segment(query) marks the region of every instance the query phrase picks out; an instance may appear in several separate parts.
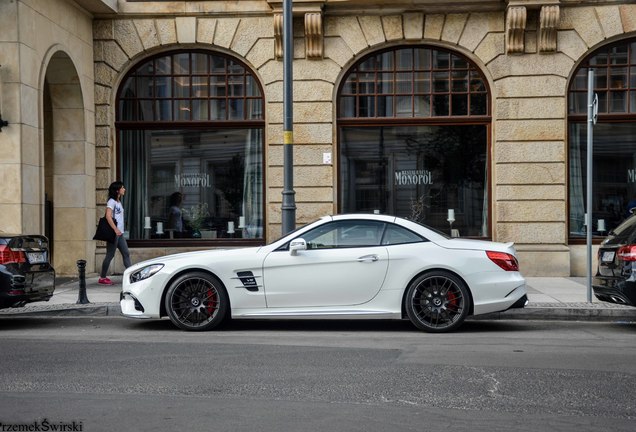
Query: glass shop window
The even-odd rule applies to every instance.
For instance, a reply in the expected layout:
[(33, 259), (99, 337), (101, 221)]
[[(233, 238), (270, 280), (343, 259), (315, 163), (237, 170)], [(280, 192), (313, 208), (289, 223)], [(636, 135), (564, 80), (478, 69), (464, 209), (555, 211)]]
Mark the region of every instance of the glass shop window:
[(178, 51), (146, 59), (126, 76), (118, 92), (117, 113), (119, 175), (128, 188), (124, 202), (126, 222), (129, 238), (133, 241), (185, 241), (254, 239), (262, 241), (264, 201), (263, 150), (264, 142), (263, 97), (260, 85), (247, 67), (237, 60), (225, 55), (203, 51)]
[(352, 66), (343, 79), (338, 95), (339, 207), (341, 212), (377, 212), (405, 217), (428, 225), (455, 236), (489, 237), (489, 191), (488, 152), (491, 121), (489, 91), (484, 77), (476, 66), (461, 54), (430, 46), (394, 47), (368, 55)]
[(594, 69), (593, 91), (598, 97), (598, 119), (593, 131), (593, 194), (591, 223), (593, 234), (602, 238), (628, 217), (636, 206), (636, 41), (632, 39), (618, 42), (602, 47), (591, 53), (578, 69), (570, 83), (568, 104), (569, 120), (569, 235), (571, 240), (584, 239), (587, 231), (586, 205), (587, 175), (587, 94), (589, 67)]

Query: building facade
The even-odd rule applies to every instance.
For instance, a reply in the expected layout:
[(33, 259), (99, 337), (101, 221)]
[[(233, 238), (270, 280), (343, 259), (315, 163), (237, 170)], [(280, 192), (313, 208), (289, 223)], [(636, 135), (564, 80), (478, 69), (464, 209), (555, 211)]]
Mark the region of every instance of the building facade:
[[(525, 275), (562, 276), (585, 275), (587, 72), (593, 68), (599, 115), (594, 131), (592, 223), (597, 244), (636, 204), (636, 5), (626, 1), (547, 0), (467, 1), (294, 0), (293, 106), (294, 186), (298, 226), (326, 214), (373, 211), (411, 218), (458, 236), (515, 243)], [(7, 124), (0, 129), (0, 231), (44, 233), (52, 239), (52, 260), (59, 274), (75, 274), (77, 259), (87, 259), (89, 269), (98, 269), (105, 252), (104, 245), (92, 240), (96, 222), (104, 211), (109, 183), (122, 179), (128, 190), (123, 202), (133, 262), (158, 255), (201, 248), (258, 245), (280, 238), (283, 177), (283, 28), (281, 0), (216, 1), (0, 0), (0, 115)]]

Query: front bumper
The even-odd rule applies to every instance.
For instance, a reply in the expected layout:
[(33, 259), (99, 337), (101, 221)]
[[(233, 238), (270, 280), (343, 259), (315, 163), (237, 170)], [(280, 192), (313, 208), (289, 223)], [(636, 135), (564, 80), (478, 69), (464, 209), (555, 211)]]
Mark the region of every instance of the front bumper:
[(147, 319), (152, 317), (146, 314), (143, 306), (139, 300), (135, 296), (128, 292), (122, 292), (120, 295), (120, 306), (122, 315), (133, 318), (138, 318)]
[(597, 276), (593, 278), (592, 287), (596, 298), (602, 301), (623, 305), (636, 306), (636, 281), (628, 280), (619, 277), (601, 276)]

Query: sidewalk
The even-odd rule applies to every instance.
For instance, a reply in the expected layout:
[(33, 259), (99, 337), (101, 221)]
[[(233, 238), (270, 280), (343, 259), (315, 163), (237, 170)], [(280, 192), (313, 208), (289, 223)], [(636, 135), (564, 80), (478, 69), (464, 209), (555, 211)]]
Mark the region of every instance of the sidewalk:
[(52, 298), (48, 301), (30, 303), (20, 308), (0, 309), (0, 317), (9, 315), (32, 316), (104, 316), (109, 315), (120, 316), (119, 296), (121, 291), (121, 284), (122, 276), (109, 276), (115, 285), (107, 286), (98, 284), (98, 274), (86, 276), (86, 296), (90, 303), (86, 304), (77, 304), (79, 296), (79, 278), (64, 277), (56, 279), (56, 287)]
[[(529, 303), (525, 308), (478, 316), (470, 319), (490, 320), (506, 319), (552, 320), (620, 321), (636, 322), (636, 307), (630, 307), (601, 302), (594, 297), (591, 303), (587, 303), (586, 277), (526, 277)], [(39, 302), (28, 304), (24, 308), (0, 309), (0, 317), (17, 315), (26, 316), (120, 316), (119, 296), (121, 289), (121, 276), (112, 276), (113, 286), (97, 285), (98, 275), (89, 275), (86, 279), (86, 293), (90, 304), (77, 304), (79, 289), (79, 279), (65, 278), (59, 279), (53, 297), (47, 302)]]

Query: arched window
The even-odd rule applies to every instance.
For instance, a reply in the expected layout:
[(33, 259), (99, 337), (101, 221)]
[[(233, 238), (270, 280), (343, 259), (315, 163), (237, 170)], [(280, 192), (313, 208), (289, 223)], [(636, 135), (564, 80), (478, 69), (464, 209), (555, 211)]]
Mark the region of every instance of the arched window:
[[(488, 174), (488, 151), (490, 131), (490, 101), (485, 79), (477, 68), (462, 55), (439, 48), (424, 46), (409, 46), (389, 49), (366, 56), (353, 66), (342, 81), (338, 96), (339, 168), (340, 211), (345, 212), (368, 212), (377, 211), (417, 220), (447, 232), (451, 229), (461, 236), (489, 237)], [(452, 227), (447, 219), (454, 219)]]
[(120, 176), (128, 189), (124, 200), (126, 223), (132, 245), (187, 242), (200, 244), (206, 240), (239, 242), (251, 239), (263, 241), (263, 99), (261, 87), (244, 63), (225, 55), (203, 51), (180, 51), (160, 55), (145, 60), (128, 73), (118, 91), (116, 123), (118, 138)]
[(571, 239), (584, 238), (586, 230), (585, 223), (585, 214), (587, 142), (587, 89), (589, 67), (594, 69), (594, 91), (598, 97), (598, 120), (593, 130), (593, 186), (592, 219), (594, 235), (604, 236), (629, 215), (632, 208), (636, 208), (636, 41), (620, 41), (601, 48), (589, 55), (577, 70), (570, 84), (569, 95), (569, 195), (570, 211), (569, 230)]

